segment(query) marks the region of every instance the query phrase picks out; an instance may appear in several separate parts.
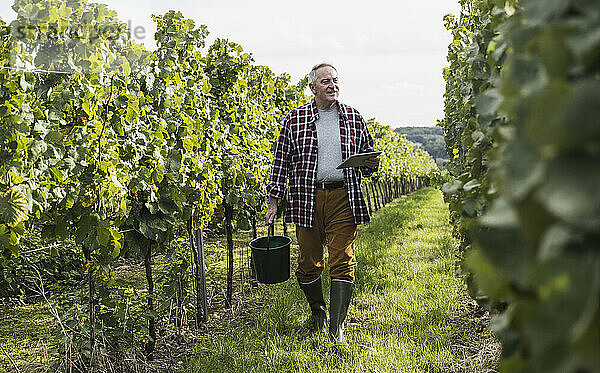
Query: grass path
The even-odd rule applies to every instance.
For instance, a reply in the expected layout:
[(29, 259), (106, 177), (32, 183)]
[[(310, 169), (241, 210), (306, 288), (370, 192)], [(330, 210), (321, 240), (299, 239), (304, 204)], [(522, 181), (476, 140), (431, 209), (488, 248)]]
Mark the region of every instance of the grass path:
[[(360, 227), (357, 243), (357, 282), (346, 324), (348, 347), (340, 348), (332, 345), (324, 334), (309, 334), (308, 307), (293, 277), (287, 282), (277, 285), (262, 285), (255, 294), (258, 303), (263, 305), (233, 322), (224, 334), (206, 336), (202, 342), (196, 345), (195, 358), (190, 362), (189, 371), (232, 372), (479, 372), (494, 371), (497, 349), (492, 337), (478, 321), (479, 315), (467, 296), (464, 284), (455, 275), (456, 244), (448, 224), (448, 211), (438, 190), (429, 187), (394, 202), (376, 213), (372, 223)], [(327, 299), (329, 290), (329, 276), (325, 272), (324, 291)]]
[[(280, 285), (260, 285), (256, 290), (244, 285), (243, 294), (237, 294), (234, 309), (226, 310), (220, 304), (214, 305), (208, 325), (199, 333), (193, 330), (180, 342), (167, 346), (169, 338), (161, 338), (158, 346), (161, 358), (130, 371), (138, 371), (245, 372), (494, 372), (499, 350), (498, 344), (487, 330), (487, 317), (467, 296), (464, 284), (455, 275), (456, 246), (448, 221), (448, 210), (438, 190), (427, 188), (397, 200), (376, 213), (372, 223), (360, 227), (357, 243), (357, 282), (346, 324), (347, 347), (341, 349), (331, 344), (325, 334), (309, 334), (308, 307), (294, 277)], [(28, 305), (2, 305), (0, 311), (0, 371), (14, 371), (8, 356), (12, 358), (22, 372), (49, 371), (50, 357), (47, 349), (56, 341), (51, 330), (57, 325), (45, 302)], [(209, 252), (212, 282), (224, 284), (224, 278), (212, 278), (224, 272), (223, 243), (214, 244), (215, 252)], [(142, 265), (118, 267), (130, 275), (129, 281), (136, 285), (142, 303), (145, 289)], [(329, 293), (329, 277), (326, 269), (324, 276), (324, 288), (327, 301)], [(238, 239), (245, 244), (249, 238), (247, 233), (238, 233)], [(289, 226), (289, 235), (294, 236), (293, 226)]]

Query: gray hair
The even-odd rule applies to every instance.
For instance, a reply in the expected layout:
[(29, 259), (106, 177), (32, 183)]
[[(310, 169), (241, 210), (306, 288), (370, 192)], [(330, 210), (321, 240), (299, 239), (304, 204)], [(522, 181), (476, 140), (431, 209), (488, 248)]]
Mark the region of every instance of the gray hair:
[(337, 73), (337, 69), (332, 65), (328, 63), (324, 62), (314, 66), (311, 70), (308, 75), (308, 80), (311, 85), (316, 81), (316, 72), (319, 68), (327, 66), (333, 68)]

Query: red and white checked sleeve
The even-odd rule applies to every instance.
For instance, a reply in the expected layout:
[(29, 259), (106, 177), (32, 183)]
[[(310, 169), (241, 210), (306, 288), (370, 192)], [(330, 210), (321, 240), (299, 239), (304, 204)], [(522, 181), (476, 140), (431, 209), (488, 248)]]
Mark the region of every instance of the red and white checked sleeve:
[(274, 156), (271, 173), (266, 190), (268, 195), (275, 198), (280, 199), (284, 198), (286, 190), (286, 183), (290, 165), (291, 153), (290, 120), (289, 122), (290, 115), (288, 114), (285, 119), (280, 132), (274, 153)]

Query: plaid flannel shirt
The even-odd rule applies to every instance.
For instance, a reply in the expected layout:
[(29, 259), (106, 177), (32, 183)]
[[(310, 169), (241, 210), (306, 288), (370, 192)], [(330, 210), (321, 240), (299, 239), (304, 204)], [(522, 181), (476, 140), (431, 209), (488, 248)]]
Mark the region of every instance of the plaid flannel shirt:
[[(314, 210), (317, 168), (317, 132), (315, 122), (318, 118), (318, 111), (314, 98), (311, 102), (290, 111), (284, 120), (282, 128), (276, 145), (272, 170), (267, 188), (268, 195), (281, 200), (286, 194), (286, 180), (289, 181), (288, 205), (284, 219), (286, 223), (293, 223), (303, 227), (312, 227)], [(343, 161), (353, 154), (373, 151), (373, 140), (360, 113), (355, 109), (338, 101), (340, 133)], [(359, 168), (347, 168), (343, 170), (351, 209), (353, 213), (356, 224), (368, 223), (370, 218), (361, 188), (361, 173), (365, 178), (377, 170), (364, 167)]]

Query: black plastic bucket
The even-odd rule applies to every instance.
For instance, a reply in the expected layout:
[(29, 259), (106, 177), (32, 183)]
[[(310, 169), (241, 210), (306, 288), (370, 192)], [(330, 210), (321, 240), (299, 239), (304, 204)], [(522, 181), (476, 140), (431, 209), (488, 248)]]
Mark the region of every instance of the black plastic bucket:
[(252, 253), (252, 257), (255, 269), (257, 281), (267, 284), (273, 284), (286, 281), (290, 276), (290, 250), (291, 238), (284, 236), (271, 236), (269, 237), (260, 237), (253, 240), (249, 244)]

